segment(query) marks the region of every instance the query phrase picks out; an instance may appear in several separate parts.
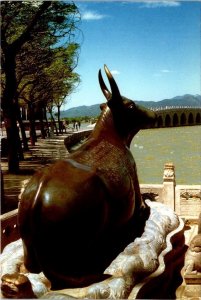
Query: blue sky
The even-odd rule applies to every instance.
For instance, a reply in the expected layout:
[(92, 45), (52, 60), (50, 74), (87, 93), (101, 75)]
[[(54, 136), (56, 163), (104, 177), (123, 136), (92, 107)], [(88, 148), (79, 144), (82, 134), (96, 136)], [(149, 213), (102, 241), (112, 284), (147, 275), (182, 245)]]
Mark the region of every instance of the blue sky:
[[(82, 105), (90, 105), (105, 102), (105, 99), (100, 89), (98, 81), (98, 71), (101, 67), (104, 76), (103, 66), (105, 63), (112, 72), (119, 87), (121, 94), (133, 100), (158, 101), (163, 99), (186, 94), (201, 94), (200, 77), (200, 28), (201, 24), (200, 13), (201, 2), (197, 1), (146, 1), (142, 2), (130, 1), (74, 1), (80, 11), (82, 18), (79, 28), (82, 30), (83, 36), (78, 66), (75, 71), (81, 76), (81, 83), (74, 93), (69, 97), (64, 109)], [(105, 82), (108, 82), (104, 75)]]

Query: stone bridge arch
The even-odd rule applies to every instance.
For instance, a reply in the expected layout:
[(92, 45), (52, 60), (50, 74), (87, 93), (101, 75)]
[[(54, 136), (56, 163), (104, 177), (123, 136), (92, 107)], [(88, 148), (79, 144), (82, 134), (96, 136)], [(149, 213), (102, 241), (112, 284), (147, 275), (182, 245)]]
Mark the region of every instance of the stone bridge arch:
[(179, 125), (179, 118), (177, 113), (174, 113), (173, 118), (173, 127), (175, 127)]
[(195, 122), (194, 121), (193, 114), (191, 113), (189, 113), (188, 120), (188, 124), (191, 125)]
[(161, 115), (160, 117), (159, 115), (158, 120), (158, 127), (164, 127), (164, 125), (163, 121), (164, 121)]
[(165, 117), (165, 127), (170, 127), (171, 125), (171, 118), (169, 114), (168, 113)]
[(201, 124), (201, 113), (198, 112), (196, 115), (196, 124)]
[(184, 112), (181, 114), (180, 123), (181, 127), (182, 126), (186, 125), (187, 119), (186, 118), (186, 114)]

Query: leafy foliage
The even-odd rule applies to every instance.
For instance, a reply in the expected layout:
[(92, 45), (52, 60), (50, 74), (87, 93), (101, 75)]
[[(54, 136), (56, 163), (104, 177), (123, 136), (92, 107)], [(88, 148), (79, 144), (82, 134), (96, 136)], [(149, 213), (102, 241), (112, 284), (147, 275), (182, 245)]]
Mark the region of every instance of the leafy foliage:
[[(71, 42), (79, 17), (76, 5), (68, 4), (58, 1), (53, 1), (49, 9), (44, 12), (43, 17), (35, 25), (33, 29), (30, 33), (29, 38), (22, 46), (16, 57), (17, 97), (25, 102), (30, 101), (36, 102), (41, 101), (46, 104), (49, 102), (56, 105), (63, 102), (66, 96), (70, 94), (75, 86), (76, 82), (79, 82), (79, 74), (73, 73), (73, 69), (77, 66), (79, 46), (77, 43)], [(4, 2), (2, 6), (2, 26), (5, 30), (5, 37), (6, 43), (13, 43), (28, 26), (31, 18), (42, 2), (38, 1), (32, 2)], [(30, 97), (30, 93), (35, 96)], [(2, 72), (4, 70), (2, 65)], [(4, 81), (4, 77), (1, 79)]]

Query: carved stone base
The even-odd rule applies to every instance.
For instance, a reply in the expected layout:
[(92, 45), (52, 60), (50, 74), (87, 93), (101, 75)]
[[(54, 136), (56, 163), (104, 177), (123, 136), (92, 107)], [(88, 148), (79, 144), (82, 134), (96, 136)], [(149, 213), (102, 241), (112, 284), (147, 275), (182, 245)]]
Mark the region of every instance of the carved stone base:
[(196, 273), (198, 274), (188, 274), (184, 275), (184, 277), (186, 284), (191, 285), (196, 284), (194, 285), (199, 284), (201, 287), (201, 273)]
[(191, 284), (186, 286), (183, 294), (181, 299), (184, 300), (194, 299), (195, 300), (199, 300), (201, 296), (200, 297), (201, 293), (201, 284)]
[(129, 296), (129, 299), (176, 299), (176, 288), (180, 285), (182, 281), (181, 270), (184, 264), (184, 259), (187, 248), (184, 244), (184, 235), (183, 237), (184, 225), (181, 219), (178, 228), (169, 234), (166, 239), (167, 243), (167, 247), (162, 251), (159, 257), (159, 261), (160, 263), (156, 271), (141, 280), (133, 289)]
[[(3, 279), (5, 284), (9, 283), (11, 276), (6, 275), (6, 273), (12, 274), (17, 272), (26, 276), (29, 280), (31, 284), (33, 292), (36, 298), (57, 299), (87, 298), (100, 299), (137, 299), (144, 298), (148, 299), (152, 298), (175, 298), (175, 291), (177, 287), (181, 282), (181, 278), (180, 271), (184, 263), (184, 254), (186, 250), (184, 239), (184, 222), (176, 215), (172, 209), (163, 204), (146, 200), (147, 205), (150, 207), (150, 215), (146, 223), (144, 231), (141, 237), (137, 238), (124, 249), (108, 267), (104, 273), (112, 276), (103, 281), (83, 288), (67, 289), (51, 292), (49, 282), (45, 279), (43, 274), (34, 274), (26, 273), (26, 270), (22, 271), (19, 266), (23, 261), (23, 254), (21, 240), (15, 241), (18, 250), (14, 256), (14, 245), (8, 245), (2, 255), (1, 260), (3, 266), (2, 271)], [(27, 298), (28, 291), (25, 291), (24, 298)]]

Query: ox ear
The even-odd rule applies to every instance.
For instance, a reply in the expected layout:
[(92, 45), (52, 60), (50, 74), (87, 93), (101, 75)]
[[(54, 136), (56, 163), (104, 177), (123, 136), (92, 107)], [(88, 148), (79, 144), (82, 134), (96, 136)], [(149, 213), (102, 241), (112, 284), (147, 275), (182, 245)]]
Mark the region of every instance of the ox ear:
[(100, 103), (100, 108), (102, 112), (106, 107), (108, 105), (106, 103), (102, 103), (101, 105)]

